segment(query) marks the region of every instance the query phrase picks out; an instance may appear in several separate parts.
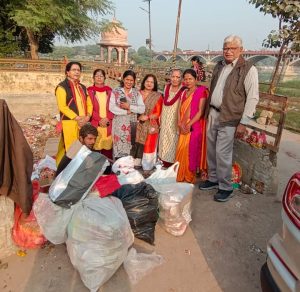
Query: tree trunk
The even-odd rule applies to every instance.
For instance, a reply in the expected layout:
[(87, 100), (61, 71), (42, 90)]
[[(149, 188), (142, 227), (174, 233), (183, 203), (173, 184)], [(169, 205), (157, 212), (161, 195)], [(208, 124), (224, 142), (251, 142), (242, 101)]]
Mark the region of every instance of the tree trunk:
[(39, 59), (38, 54), (38, 47), (39, 49), (38, 39), (37, 39), (32, 31), (28, 29), (26, 29), (26, 31), (28, 38), (30, 49), (31, 59), (35, 60)]
[(284, 54), (284, 50), (286, 49), (286, 45), (287, 45), (285, 41), (284, 40), (280, 48), (279, 53), (276, 64), (274, 73), (273, 74), (271, 82), (269, 88), (268, 93), (271, 94), (275, 94), (275, 91), (278, 84), (278, 82), (280, 78), (280, 72), (279, 70), (280, 64)]

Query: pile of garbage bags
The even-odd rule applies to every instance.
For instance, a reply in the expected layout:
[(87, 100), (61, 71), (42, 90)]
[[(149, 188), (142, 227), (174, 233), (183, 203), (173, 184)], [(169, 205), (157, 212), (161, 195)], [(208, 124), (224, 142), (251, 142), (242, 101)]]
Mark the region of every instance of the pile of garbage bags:
[(68, 209), (59, 206), (52, 203), (47, 194), (40, 194), (39, 198), (35, 201), (33, 209), (38, 222), (44, 234), (49, 241), (56, 244), (66, 242), (68, 254), (73, 265), (78, 271), (84, 284), (92, 291), (96, 291), (113, 275), (123, 262), (127, 256), (128, 248), (133, 244), (134, 238), (126, 213), (120, 200), (114, 197), (99, 198), (98, 192), (88, 194), (85, 199), (80, 201)]

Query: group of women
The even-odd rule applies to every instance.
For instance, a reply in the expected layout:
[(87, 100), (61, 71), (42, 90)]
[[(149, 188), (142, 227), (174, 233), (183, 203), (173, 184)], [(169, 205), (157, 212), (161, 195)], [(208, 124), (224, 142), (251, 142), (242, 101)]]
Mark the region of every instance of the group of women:
[(139, 90), (135, 87), (136, 75), (134, 71), (128, 70), (124, 72), (120, 86), (114, 89), (105, 85), (105, 71), (101, 69), (96, 69), (93, 74), (94, 85), (87, 88), (80, 82), (81, 64), (77, 62), (69, 62), (66, 67), (66, 79), (57, 86), (56, 91), (57, 102), (62, 122), (62, 133), (57, 156), (58, 164), (63, 154), (78, 137), (78, 131), (85, 123), (89, 122), (97, 128), (98, 134), (94, 149), (111, 159), (115, 160), (121, 157), (130, 155), (134, 157), (135, 166), (143, 168), (145, 173), (149, 172), (154, 166), (158, 158), (163, 162), (165, 168), (178, 161), (179, 167), (177, 180), (194, 183), (197, 170), (205, 170), (206, 166), (205, 147), (205, 129), (204, 110), (208, 91), (206, 87), (197, 85), (197, 75), (194, 69), (186, 69), (183, 74), (178, 68), (172, 71), (170, 83), (166, 85), (162, 95), (158, 90), (158, 84), (156, 76), (148, 73), (143, 79)]

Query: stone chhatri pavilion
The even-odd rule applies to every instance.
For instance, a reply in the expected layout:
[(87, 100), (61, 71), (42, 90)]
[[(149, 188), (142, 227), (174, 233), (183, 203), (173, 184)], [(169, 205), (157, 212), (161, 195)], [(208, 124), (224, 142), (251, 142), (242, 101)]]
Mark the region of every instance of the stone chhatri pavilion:
[[(116, 49), (117, 53), (117, 63), (120, 64), (124, 63), (127, 64), (128, 62), (128, 48), (131, 47), (128, 43), (128, 34), (126, 30), (119, 28), (115, 28), (110, 32), (102, 32), (101, 35), (101, 39), (99, 44), (100, 46), (100, 60), (105, 62), (104, 57), (104, 49), (108, 50), (107, 51), (107, 58), (106, 62), (111, 64), (112, 60), (112, 53), (113, 49)], [(112, 23), (118, 23), (119, 21), (114, 18), (113, 17)]]

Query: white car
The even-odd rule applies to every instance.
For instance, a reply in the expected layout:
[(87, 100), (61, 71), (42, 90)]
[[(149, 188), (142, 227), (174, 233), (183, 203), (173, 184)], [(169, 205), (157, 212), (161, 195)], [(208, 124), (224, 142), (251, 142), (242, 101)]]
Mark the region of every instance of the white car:
[(282, 214), (283, 226), (281, 234), (275, 234), (268, 243), (267, 250), (267, 260), (261, 269), (261, 286), (263, 292), (272, 291), (287, 291), (300, 292), (300, 171), (292, 176), (287, 185), (282, 201)]

